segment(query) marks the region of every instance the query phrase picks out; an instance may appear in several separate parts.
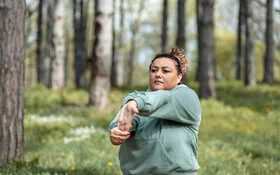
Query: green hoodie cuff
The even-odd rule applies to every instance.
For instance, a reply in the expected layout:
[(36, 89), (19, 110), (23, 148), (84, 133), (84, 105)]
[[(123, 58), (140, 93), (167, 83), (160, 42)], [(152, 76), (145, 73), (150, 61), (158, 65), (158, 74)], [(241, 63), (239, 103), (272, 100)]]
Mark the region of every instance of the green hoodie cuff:
[(139, 112), (143, 110), (145, 105), (145, 104), (144, 100), (140, 97), (138, 97), (140, 96), (136, 97), (132, 100), (135, 100), (137, 104), (137, 109), (138, 107)]

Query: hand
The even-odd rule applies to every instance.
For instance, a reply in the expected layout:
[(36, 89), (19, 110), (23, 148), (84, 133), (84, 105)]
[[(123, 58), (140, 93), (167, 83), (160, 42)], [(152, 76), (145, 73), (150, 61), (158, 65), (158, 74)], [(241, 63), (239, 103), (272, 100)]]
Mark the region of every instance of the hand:
[(110, 139), (112, 144), (115, 145), (119, 145), (123, 143), (124, 141), (130, 137), (130, 133), (126, 131), (122, 131), (118, 129), (120, 128), (117, 127), (113, 128), (110, 132)]
[(129, 131), (132, 126), (132, 121), (134, 117), (134, 115), (139, 113), (138, 108), (137, 110), (137, 105), (136, 101), (132, 100), (128, 102), (122, 107), (121, 112), (118, 119), (118, 124), (117, 126), (120, 130), (125, 131)]

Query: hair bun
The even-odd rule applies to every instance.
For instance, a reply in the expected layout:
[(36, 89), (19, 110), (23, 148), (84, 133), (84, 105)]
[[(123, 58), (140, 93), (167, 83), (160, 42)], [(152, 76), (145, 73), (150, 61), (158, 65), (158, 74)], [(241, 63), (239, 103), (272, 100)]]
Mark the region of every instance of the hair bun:
[(188, 59), (185, 54), (184, 49), (176, 48), (172, 48), (169, 53), (170, 54), (175, 56), (179, 61), (181, 65), (182, 74), (185, 74), (187, 70), (188, 64)]

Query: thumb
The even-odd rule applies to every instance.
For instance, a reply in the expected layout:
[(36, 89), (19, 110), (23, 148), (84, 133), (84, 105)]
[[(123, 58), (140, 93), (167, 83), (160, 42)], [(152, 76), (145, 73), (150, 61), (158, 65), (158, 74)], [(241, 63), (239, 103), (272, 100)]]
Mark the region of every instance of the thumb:
[(139, 111), (137, 107), (135, 107), (137, 106), (133, 107), (132, 112), (135, 114), (139, 114)]

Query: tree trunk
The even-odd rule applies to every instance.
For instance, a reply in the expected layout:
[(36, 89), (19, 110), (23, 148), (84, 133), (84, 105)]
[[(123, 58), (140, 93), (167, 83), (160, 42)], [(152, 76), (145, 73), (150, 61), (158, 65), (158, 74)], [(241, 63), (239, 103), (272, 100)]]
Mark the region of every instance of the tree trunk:
[(64, 29), (64, 0), (57, 0), (56, 3), (55, 14), (54, 33), (54, 37), (53, 39), (55, 55), (52, 59), (51, 69), (51, 73), (52, 79), (51, 77), (52, 83), (52, 88), (57, 90), (61, 90), (64, 88), (65, 84), (64, 79), (65, 81), (64, 75), (65, 77), (65, 61), (64, 63), (65, 55), (65, 48)]
[(109, 91), (111, 86), (110, 81), (111, 62), (112, 52), (112, 28), (113, 6), (113, 0), (95, 0), (95, 32), (94, 36), (95, 36), (93, 52), (93, 59), (92, 80), (90, 90), (90, 104), (103, 108), (109, 103)]
[(163, 53), (167, 52), (168, 48), (168, 0), (163, 0), (163, 4), (162, 19), (162, 37), (161, 35), (162, 41), (162, 51)]
[(112, 64), (111, 81), (112, 86), (115, 87), (119, 87), (123, 85), (124, 85), (124, 55), (123, 42), (124, 24), (124, 0), (121, 0), (120, 3), (120, 27), (118, 36), (117, 38), (115, 34), (114, 36), (115, 40), (114, 41), (115, 48), (114, 49)]
[(46, 56), (43, 63), (44, 71), (45, 73), (42, 75), (46, 76), (47, 81), (44, 84), (46, 83), (48, 88), (51, 88), (52, 86), (52, 77), (51, 75), (52, 71), (52, 67), (51, 67), (53, 60), (55, 56), (55, 50), (53, 38), (54, 38), (54, 26), (55, 16), (54, 18), (55, 9), (57, 1), (49, 0), (47, 0), (47, 31), (46, 52)]
[(202, 9), (201, 19), (200, 29), (199, 29), (201, 33), (197, 34), (200, 35), (199, 40), (199, 45), (201, 50), (199, 50), (200, 67), (201, 72), (199, 72), (199, 80), (200, 84), (199, 89), (199, 94), (200, 98), (216, 98), (215, 79), (214, 67), (215, 59), (215, 53), (213, 29), (214, 28), (213, 13), (215, 0), (203, 0), (201, 1)]
[(37, 83), (41, 83), (47, 86), (47, 74), (45, 74), (44, 67), (44, 62), (43, 57), (41, 53), (42, 47), (42, 34), (43, 16), (43, 5), (44, 1), (43, 0), (39, 0), (38, 9), (37, 8), (38, 13), (37, 22), (37, 50), (36, 48), (37, 64), (36, 66), (37, 70)]
[(246, 34), (245, 53), (245, 79), (244, 84), (247, 86), (255, 86), (256, 84), (255, 71), (254, 44), (254, 38), (252, 30), (253, 28), (253, 22), (252, 9), (251, 5), (252, 1), (251, 0), (247, 0), (245, 1), (244, 2), (245, 12), (245, 16)]
[(242, 27), (244, 23), (244, 5), (243, 0), (239, 0), (239, 14), (238, 18), (237, 35), (237, 44), (236, 61), (236, 80), (241, 80), (241, 69), (242, 53)]
[(203, 9), (202, 8), (201, 0), (196, 0), (196, 14), (197, 30), (197, 68), (196, 77), (196, 81), (199, 81), (200, 79), (200, 73), (202, 72), (201, 69), (201, 65), (200, 61), (201, 63), (202, 47), (202, 43), (201, 30)]
[(25, 10), (25, 1), (19, 0), (0, 0), (0, 166), (7, 164), (10, 160), (23, 158), (23, 129), (24, 107), (24, 103), (23, 99), (24, 95), (24, 57), (25, 59), (24, 50), (24, 32)]
[(75, 57), (74, 61), (75, 75), (75, 84), (77, 88), (87, 88), (87, 82), (86, 71), (87, 63), (86, 65), (87, 58), (86, 37), (86, 21), (87, 23), (85, 16), (87, 12), (84, 11), (84, 1), (82, 0), (73, 0), (73, 14), (74, 34), (74, 52)]
[[(186, 40), (185, 23), (185, 0), (178, 0), (177, 3), (177, 19), (178, 27), (176, 41), (176, 45), (178, 48), (182, 48), (182, 49), (186, 50)], [(186, 84), (187, 82), (187, 74), (185, 74), (182, 79), (182, 83)]]
[(112, 28), (112, 38), (113, 36), (112, 40), (113, 44), (112, 42), (112, 49), (111, 70), (110, 79), (111, 87), (116, 87), (116, 78), (115, 80), (116, 66), (115, 68), (116, 64), (116, 29), (115, 20), (116, 20), (115, 16), (116, 12), (116, 0), (113, 0), (113, 11)]
[(274, 54), (274, 50), (273, 31), (273, 0), (267, 0), (267, 4), (266, 23), (266, 28), (265, 37), (266, 45), (266, 49), (264, 57), (264, 80), (263, 80), (265, 83), (272, 84), (274, 79), (273, 66)]
[(178, 26), (176, 42), (176, 46), (183, 49), (186, 49), (186, 40), (185, 23), (185, 0), (178, 0), (177, 3), (177, 18)]

